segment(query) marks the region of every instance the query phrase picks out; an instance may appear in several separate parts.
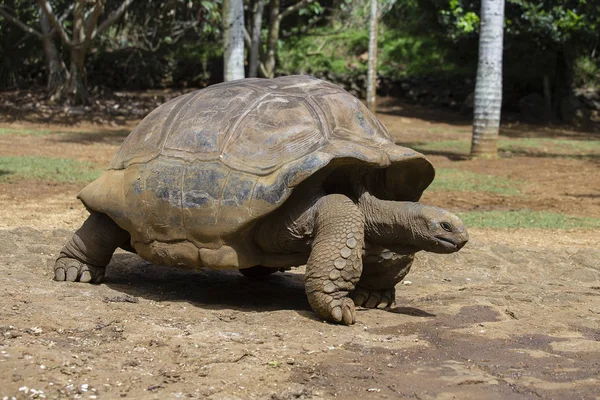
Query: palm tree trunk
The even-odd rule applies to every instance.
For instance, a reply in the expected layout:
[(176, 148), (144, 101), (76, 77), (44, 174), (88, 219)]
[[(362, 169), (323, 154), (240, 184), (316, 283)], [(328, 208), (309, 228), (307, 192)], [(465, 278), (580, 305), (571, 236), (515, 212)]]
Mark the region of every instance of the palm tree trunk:
[(374, 113), (376, 110), (376, 97), (377, 75), (377, 45), (378, 23), (378, 0), (370, 0), (370, 12), (369, 35), (367, 83), (367, 107)]
[(504, 9), (504, 0), (482, 0), (481, 11), (481, 21), (479, 47), (479, 58), (476, 81), (474, 105), (474, 117), (471, 156), (480, 156), (493, 157), (497, 156), (497, 141), (499, 132), (502, 97), (502, 64)]

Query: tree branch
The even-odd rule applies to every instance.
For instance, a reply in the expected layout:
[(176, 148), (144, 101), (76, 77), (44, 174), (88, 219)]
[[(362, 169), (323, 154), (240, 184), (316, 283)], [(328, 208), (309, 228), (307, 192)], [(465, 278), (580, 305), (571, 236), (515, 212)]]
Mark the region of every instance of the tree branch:
[(251, 36), (246, 28), (246, 27), (243, 28), (244, 40), (246, 47), (250, 49), (252, 46)]
[(64, 12), (58, 19), (58, 20), (62, 25), (62, 23), (72, 11), (74, 7), (74, 4), (70, 4)]
[(52, 25), (58, 32), (61, 39), (67, 46), (71, 46), (71, 42), (66, 32), (61, 25), (54, 14), (51, 6), (47, 0), (38, 0), (40, 7), (47, 16), (49, 21)]
[(98, 27), (93, 33), (91, 37), (92, 40), (97, 36), (103, 32), (118, 19), (122, 16), (128, 7), (132, 4), (134, 0), (124, 0), (117, 10), (113, 11)]
[(105, 0), (99, 0), (94, 6), (88, 16), (84, 22), (84, 27), (85, 45), (88, 46), (92, 39), (93, 32), (96, 27), (99, 16), (104, 10)]
[[(319, 17), (313, 19), (309, 24), (305, 25), (296, 32), (282, 32), (280, 36), (283, 38), (287, 38), (293, 36), (298, 36), (307, 34), (314, 26), (318, 22), (319, 22), (324, 18), (323, 16), (319, 16)], [(327, 36), (330, 34), (327, 34), (323, 36)]]
[(313, 2), (315, 0), (302, 0), (297, 3), (288, 7), (281, 12), (277, 17), (281, 20), (291, 14), (297, 11), (301, 8)]
[[(252, 41), (249, 33), (245, 27), (244, 28), (244, 41), (247, 48), (250, 49), (252, 48)], [(266, 69), (263, 62), (259, 60), (259, 69), (262, 75), (266, 77)], [(264, 51), (261, 45), (259, 48), (259, 57), (262, 59), (264, 56)]]
[(44, 38), (43, 37), (43, 34), (30, 27), (16, 18), (12, 16), (5, 11), (5, 6), (1, 5), (0, 6), (0, 14), (9, 21), (11, 22), (26, 32), (31, 34), (35, 36), (40, 39)]
[(265, 78), (268, 77), (268, 74), (265, 66), (263, 62), (260, 62), (258, 68), (259, 66), (259, 72), (261, 76)]

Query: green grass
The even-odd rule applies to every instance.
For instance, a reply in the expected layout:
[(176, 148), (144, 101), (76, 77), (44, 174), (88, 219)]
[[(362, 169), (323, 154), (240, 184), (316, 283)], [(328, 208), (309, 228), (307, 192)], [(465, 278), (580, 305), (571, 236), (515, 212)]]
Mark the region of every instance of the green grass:
[(522, 139), (501, 139), (499, 142), (499, 148), (502, 150), (509, 151), (538, 150), (544, 152), (548, 152), (568, 155), (573, 153), (582, 154), (589, 154), (600, 153), (600, 140), (593, 140), (587, 141), (563, 139), (535, 138), (524, 138)]
[(516, 210), (510, 211), (493, 210), (495, 211), (481, 211), (463, 212), (458, 214), (467, 227), (500, 229), (513, 228), (532, 228), (555, 229), (592, 228), (600, 228), (600, 218), (590, 218), (573, 216), (564, 214), (546, 211)]
[(449, 191), (472, 192), (488, 192), (506, 195), (519, 195), (522, 182), (497, 176), (481, 174), (454, 169), (440, 168), (436, 170), (436, 177), (429, 189), (433, 191)]
[(41, 136), (48, 135), (58, 133), (53, 131), (41, 129), (22, 129), (4, 128), (0, 128), (0, 135), (18, 135)]
[(4, 156), (0, 158), (0, 182), (7, 182), (21, 179), (38, 180), (53, 182), (82, 183), (89, 182), (97, 178), (102, 171), (95, 168), (94, 164), (70, 159), (43, 157), (21, 156)]
[(0, 128), (0, 135), (32, 136), (39, 137), (39, 136), (56, 135), (71, 137), (75, 137), (80, 136), (85, 139), (99, 137), (115, 138), (128, 136), (127, 135), (131, 132), (127, 130), (117, 130), (88, 132), (78, 131), (56, 131), (41, 129), (27, 129), (5, 128)]
[[(572, 156), (587, 156), (596, 154), (600, 154), (600, 140), (593, 140), (587, 141), (563, 139), (537, 138), (524, 138), (520, 139), (499, 139), (498, 144), (500, 151), (508, 151), (518, 153), (529, 153), (533, 151), (538, 152), (563, 156), (567, 157)], [(408, 146), (422, 152), (439, 152), (444, 151), (463, 154), (469, 154), (471, 144), (470, 140), (447, 140), (408, 144)]]

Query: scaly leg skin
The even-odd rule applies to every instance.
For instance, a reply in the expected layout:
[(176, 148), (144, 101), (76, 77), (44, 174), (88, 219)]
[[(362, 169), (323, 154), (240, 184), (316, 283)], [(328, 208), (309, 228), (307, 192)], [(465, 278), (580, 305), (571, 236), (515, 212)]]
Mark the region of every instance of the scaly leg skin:
[(104, 214), (93, 211), (82, 226), (62, 249), (54, 267), (54, 280), (61, 281), (92, 283), (100, 283), (104, 277), (105, 269), (117, 247), (126, 244), (130, 239), (129, 234)]
[(337, 194), (333, 194), (321, 198), (316, 205), (314, 233), (311, 252), (307, 262), (305, 280), (305, 289), (310, 304), (313, 309), (321, 318), (338, 323), (349, 325), (355, 323), (355, 309), (353, 301), (347, 296), (354, 288), (360, 277), (362, 268), (362, 253), (364, 242), (364, 217), (356, 205), (347, 197)]
[(363, 270), (362, 275), (351, 296), (356, 306), (360, 306), (368, 308), (386, 308), (395, 306), (395, 285), (403, 280), (408, 273), (414, 259), (414, 254), (404, 255), (398, 254), (388, 251), (384, 251), (378, 256), (367, 256), (363, 265)]

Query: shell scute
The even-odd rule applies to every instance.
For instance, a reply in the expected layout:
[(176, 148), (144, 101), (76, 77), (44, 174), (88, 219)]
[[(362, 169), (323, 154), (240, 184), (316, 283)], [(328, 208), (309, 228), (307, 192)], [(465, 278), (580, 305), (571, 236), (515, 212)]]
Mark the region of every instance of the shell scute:
[(326, 130), (322, 125), (315, 110), (304, 98), (279, 94), (269, 94), (245, 114), (234, 128), (223, 150), (222, 161), (234, 169), (263, 176), (272, 173), (288, 163), (309, 154), (322, 146), (326, 141)]

